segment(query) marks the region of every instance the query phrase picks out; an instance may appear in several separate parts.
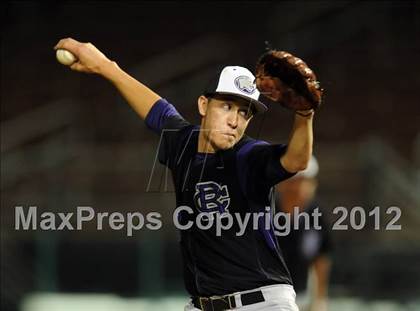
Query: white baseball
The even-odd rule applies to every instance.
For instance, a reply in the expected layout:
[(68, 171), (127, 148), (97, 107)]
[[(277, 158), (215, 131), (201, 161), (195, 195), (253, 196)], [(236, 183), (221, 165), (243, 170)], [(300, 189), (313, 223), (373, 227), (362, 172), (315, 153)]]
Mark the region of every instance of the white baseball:
[(56, 57), (57, 59), (61, 64), (69, 66), (73, 64), (77, 60), (75, 56), (70, 51), (63, 49), (58, 49), (56, 52)]

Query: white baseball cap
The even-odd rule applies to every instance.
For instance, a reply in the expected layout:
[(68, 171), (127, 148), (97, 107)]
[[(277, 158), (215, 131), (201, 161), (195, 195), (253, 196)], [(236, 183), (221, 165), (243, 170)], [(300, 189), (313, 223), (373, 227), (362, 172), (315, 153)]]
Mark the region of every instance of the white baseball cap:
[(260, 95), (260, 93), (255, 84), (255, 76), (246, 68), (238, 66), (228, 66), (223, 68), (217, 78), (212, 80), (203, 94), (207, 96), (216, 94), (236, 96), (250, 101), (258, 113), (264, 112), (268, 110), (267, 106), (258, 100)]

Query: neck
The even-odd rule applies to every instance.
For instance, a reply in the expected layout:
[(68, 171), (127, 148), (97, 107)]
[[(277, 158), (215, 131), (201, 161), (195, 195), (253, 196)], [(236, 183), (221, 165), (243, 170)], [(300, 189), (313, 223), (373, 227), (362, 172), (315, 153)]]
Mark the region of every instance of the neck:
[(205, 131), (201, 131), (199, 132), (198, 143), (198, 149), (197, 151), (201, 153), (215, 153), (216, 151), (210, 142), (208, 138), (209, 133), (205, 133)]

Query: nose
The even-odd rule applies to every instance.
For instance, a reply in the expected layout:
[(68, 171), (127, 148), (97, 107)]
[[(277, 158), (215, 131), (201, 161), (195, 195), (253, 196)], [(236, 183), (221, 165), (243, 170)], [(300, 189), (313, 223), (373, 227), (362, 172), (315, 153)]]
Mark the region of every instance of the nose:
[(227, 119), (228, 123), (229, 126), (235, 130), (238, 125), (238, 115), (239, 115), (238, 111), (233, 110), (233, 111), (230, 112)]

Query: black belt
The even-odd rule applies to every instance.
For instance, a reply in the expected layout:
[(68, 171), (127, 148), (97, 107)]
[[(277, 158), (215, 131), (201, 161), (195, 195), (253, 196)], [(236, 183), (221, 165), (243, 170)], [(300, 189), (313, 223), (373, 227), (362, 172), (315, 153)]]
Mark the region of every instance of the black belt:
[[(223, 296), (201, 297), (192, 297), (193, 306), (203, 311), (220, 311), (232, 309), (236, 307), (235, 296), (234, 294), (230, 295)], [(265, 301), (264, 297), (261, 291), (259, 290), (253, 292), (241, 294), (236, 294), (240, 296), (241, 302), (243, 306)]]

